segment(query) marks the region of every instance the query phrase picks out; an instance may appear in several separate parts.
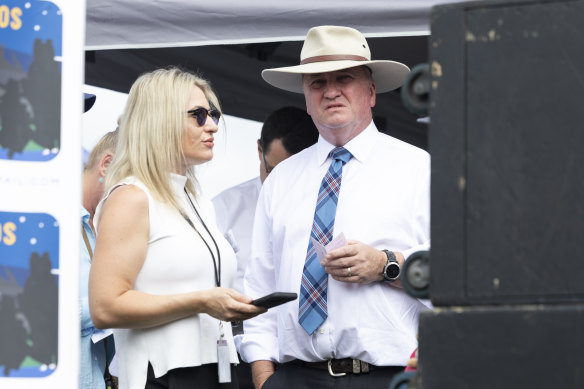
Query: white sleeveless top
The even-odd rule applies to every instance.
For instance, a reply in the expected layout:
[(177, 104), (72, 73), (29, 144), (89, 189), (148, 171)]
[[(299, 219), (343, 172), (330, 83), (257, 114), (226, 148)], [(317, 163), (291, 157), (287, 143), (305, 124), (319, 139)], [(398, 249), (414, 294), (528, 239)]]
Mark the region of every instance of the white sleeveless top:
[[(175, 209), (154, 199), (143, 183), (133, 177), (125, 179), (111, 189), (97, 207), (95, 220), (99, 220), (99, 215), (103, 203), (115, 188), (121, 185), (133, 185), (143, 190), (148, 197), (149, 207), (150, 233), (145, 261), (136, 278), (133, 289), (141, 292), (158, 295), (176, 294), (211, 289), (216, 286), (212, 256), (201, 238)], [(156, 327), (145, 329), (115, 329), (114, 333), (118, 363), (120, 389), (143, 389), (146, 383), (148, 363), (152, 365), (156, 378), (175, 368), (198, 366), (210, 363), (217, 363), (217, 341), (220, 336), (220, 321), (206, 314), (198, 314), (193, 316)], [(221, 287), (230, 287), (236, 275), (236, 258), (232, 248), (217, 228), (213, 204), (208, 200), (198, 196), (193, 202), (216, 242), (221, 254)], [(184, 192), (187, 177), (173, 174), (171, 180), (177, 198), (182, 199), (182, 207), (197, 229), (203, 236), (217, 257), (215, 247), (195, 213)], [(223, 323), (223, 331), (229, 346), (231, 364), (239, 362), (233, 340), (230, 323)]]

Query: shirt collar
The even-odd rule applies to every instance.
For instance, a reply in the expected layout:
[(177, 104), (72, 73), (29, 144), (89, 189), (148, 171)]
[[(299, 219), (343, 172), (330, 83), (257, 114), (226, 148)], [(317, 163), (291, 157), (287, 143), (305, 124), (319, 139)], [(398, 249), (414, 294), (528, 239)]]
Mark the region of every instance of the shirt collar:
[(184, 190), (187, 179), (187, 177), (182, 175), (174, 174), (176, 173), (171, 173), (171, 185), (175, 193), (182, 193)]
[(258, 193), (261, 189), (262, 185), (261, 178), (258, 176), (255, 181), (256, 185), (256, 188), (258, 189)]
[[(369, 125), (359, 134), (343, 146), (346, 149), (352, 154), (353, 158), (361, 162), (363, 162), (369, 154), (375, 143), (375, 135), (379, 132), (372, 120)], [(317, 156), (318, 164), (321, 165), (325, 163), (331, 150), (336, 147), (327, 141), (320, 135), (317, 145)]]
[(89, 213), (82, 205), (81, 207), (80, 214), (82, 221), (83, 222), (88, 223), (89, 219)]

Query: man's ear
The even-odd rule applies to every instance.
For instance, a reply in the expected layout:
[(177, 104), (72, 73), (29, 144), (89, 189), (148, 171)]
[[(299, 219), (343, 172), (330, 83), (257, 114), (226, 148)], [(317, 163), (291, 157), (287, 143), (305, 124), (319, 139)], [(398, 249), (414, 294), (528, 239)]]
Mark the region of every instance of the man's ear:
[(370, 89), (371, 94), (370, 99), (370, 106), (373, 107), (375, 106), (376, 102), (376, 86), (372, 81)]
[(257, 142), (258, 152), (258, 156), (260, 160), (261, 162), (262, 160), (262, 156), (263, 150), (262, 148), (260, 139), (258, 139)]

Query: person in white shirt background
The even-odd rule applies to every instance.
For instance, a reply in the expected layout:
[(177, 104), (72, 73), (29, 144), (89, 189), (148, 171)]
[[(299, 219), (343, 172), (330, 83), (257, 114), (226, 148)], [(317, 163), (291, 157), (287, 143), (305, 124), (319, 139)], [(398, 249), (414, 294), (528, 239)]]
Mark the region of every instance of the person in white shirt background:
[[(295, 107), (289, 106), (280, 108), (272, 112), (263, 123), (260, 137), (257, 141), (259, 164), (259, 176), (227, 189), (215, 196), (212, 201), (215, 207), (218, 227), (233, 247), (237, 258), (237, 274), (232, 287), (243, 294), (243, 277), (250, 253), (252, 230), (257, 201), (262, 183), (276, 166), (282, 161), (294, 154), (314, 144), (318, 138), (318, 132), (311, 119), (305, 110)], [(253, 388), (249, 363), (241, 362), (236, 369), (239, 381), (240, 389)], [(241, 334), (243, 330), (241, 322), (233, 325), (233, 335)]]
[(243, 277), (250, 250), (251, 236), (256, 205), (261, 185), (273, 169), (282, 161), (317, 142), (318, 132), (309, 115), (303, 110), (296, 107), (288, 106), (273, 111), (263, 123), (260, 137), (257, 141), (259, 164), (259, 176), (227, 189), (215, 196), (212, 200), (216, 211), (218, 227), (230, 242), (236, 253), (238, 264), (237, 276), (232, 287), (239, 292), (243, 292)]
[[(300, 293), (300, 300), (270, 309), (267, 313), (244, 322), (244, 334), (237, 337), (238, 350), (244, 360), (252, 364), (252, 374), (256, 388), (386, 388), (395, 374), (402, 371), (411, 353), (417, 346), (418, 314), (428, 307), (404, 292), (399, 281), (399, 267), (409, 255), (416, 251), (429, 248), (430, 159), (427, 152), (379, 132), (372, 119), (377, 94), (399, 88), (410, 70), (402, 63), (383, 60), (372, 61), (367, 41), (359, 31), (348, 27), (320, 26), (309, 30), (302, 49), (300, 66), (263, 70), (262, 77), (272, 85), (291, 92), (304, 93), (307, 109), (320, 134), (318, 143), (281, 162), (263, 184), (256, 210), (251, 253), (244, 279), (244, 294), (257, 298), (275, 291)], [(325, 313), (312, 329), (306, 329), (299, 311), (303, 299), (321, 296), (320, 290), (303, 293), (309, 277), (303, 274), (310, 237), (314, 237), (315, 211), (320, 186), (326, 187), (325, 173), (334, 167), (329, 154), (342, 146), (341, 152), (350, 157), (341, 169), (342, 180), (334, 213), (334, 241), (345, 235), (346, 244), (328, 252), (323, 260), (310, 262), (318, 270), (326, 287), (326, 296), (309, 304), (309, 308), (324, 308)]]
[[(95, 233), (93, 229), (93, 219), (96, 208), (104, 192), (104, 179), (109, 165), (112, 161), (117, 141), (118, 130), (107, 133), (101, 138), (92, 150), (83, 171), (82, 178), (82, 200), (81, 215), (82, 239), (80, 247), (79, 280), (79, 296), (81, 327), (79, 387), (90, 389), (106, 389), (106, 383), (104, 379), (104, 374), (115, 350), (112, 333), (96, 329), (90, 315), (88, 297), (88, 290), (89, 276), (95, 244)], [(96, 95), (85, 95), (85, 111), (89, 110), (95, 101)]]

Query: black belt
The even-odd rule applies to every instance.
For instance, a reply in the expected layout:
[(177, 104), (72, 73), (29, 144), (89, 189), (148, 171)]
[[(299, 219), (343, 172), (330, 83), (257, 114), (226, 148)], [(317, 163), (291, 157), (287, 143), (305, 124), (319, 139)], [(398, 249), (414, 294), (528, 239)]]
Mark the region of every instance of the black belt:
[[(381, 367), (375, 366), (364, 361), (359, 360), (357, 359), (346, 358), (342, 359), (331, 359), (327, 361), (317, 362), (307, 362), (297, 359), (289, 362), (300, 366), (323, 370), (327, 370), (331, 376), (343, 376), (348, 373), (353, 374), (358, 374), (367, 373), (381, 368), (385, 368), (385, 366)], [(396, 367), (396, 369), (403, 369), (403, 367)]]

